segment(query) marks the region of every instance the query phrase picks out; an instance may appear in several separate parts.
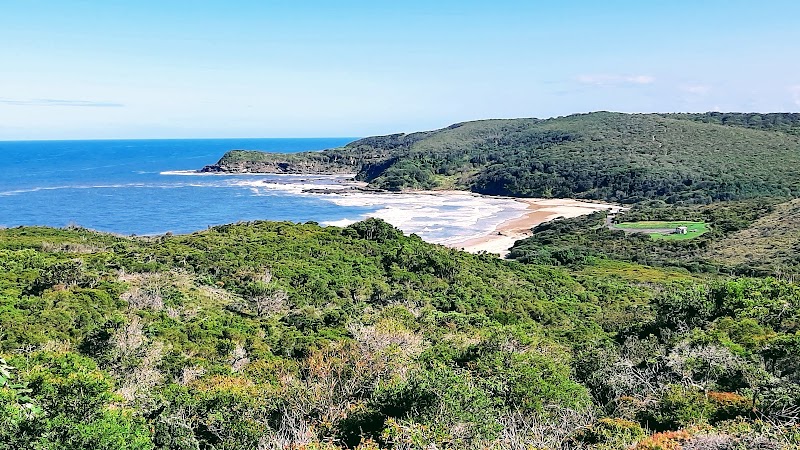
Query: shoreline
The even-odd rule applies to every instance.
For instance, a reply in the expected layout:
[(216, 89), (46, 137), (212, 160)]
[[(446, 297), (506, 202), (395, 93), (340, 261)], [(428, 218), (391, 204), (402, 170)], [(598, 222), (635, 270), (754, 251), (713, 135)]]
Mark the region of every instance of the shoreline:
[[(406, 234), (417, 234), (427, 242), (473, 253), (486, 252), (505, 258), (516, 241), (531, 236), (531, 229), (540, 224), (561, 217), (569, 218), (606, 210), (619, 211), (624, 207), (592, 200), (525, 198), (481, 194), (469, 191), (452, 189), (387, 191), (366, 189), (367, 183), (354, 180), (352, 176), (345, 174), (323, 174), (221, 173), (190, 171), (164, 171), (161, 175), (189, 175), (218, 177), (227, 175), (272, 177), (272, 181), (265, 179), (252, 183), (252, 189), (276, 189), (299, 195), (307, 195), (347, 207), (373, 207), (374, 211), (360, 217), (322, 222), (326, 226), (344, 226), (371, 217), (379, 218), (402, 230)], [(321, 185), (312, 182), (325, 180)]]
[(483, 252), (497, 254), (504, 259), (510, 252), (510, 248), (519, 240), (524, 239), (532, 235), (531, 229), (538, 225), (561, 217), (570, 218), (588, 214), (599, 211), (610, 211), (617, 212), (623, 208), (617, 205), (589, 202), (572, 199), (535, 199), (515, 198), (516, 201), (527, 204), (523, 214), (517, 218), (509, 219), (497, 225), (491, 233), (453, 243), (446, 246), (463, 250), (472, 253)]

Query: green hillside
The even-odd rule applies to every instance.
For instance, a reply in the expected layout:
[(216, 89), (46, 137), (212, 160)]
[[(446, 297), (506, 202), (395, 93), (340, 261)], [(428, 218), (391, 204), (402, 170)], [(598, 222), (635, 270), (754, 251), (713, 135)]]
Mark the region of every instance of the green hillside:
[(720, 261), (724, 261), (730, 265), (753, 267), (770, 273), (795, 272), (800, 265), (800, 200), (794, 200), (777, 206), (773, 212), (760, 218), (749, 227), (735, 233), (711, 246), (710, 258)]
[[(610, 219), (605, 212), (543, 223), (512, 248), (510, 261), (426, 243), (374, 218), (343, 228), (281, 222), (253, 222), (219, 226), (188, 235), (127, 238), (84, 230), (23, 227), (0, 230), (0, 448), (164, 450), (510, 449), (645, 450), (720, 448), (794, 449), (800, 447), (800, 288), (792, 279), (800, 270), (800, 200), (786, 199), (800, 194), (799, 141), (789, 128), (760, 126), (749, 115), (713, 123), (717, 118), (597, 113), (545, 120), (526, 119), (467, 122), (436, 131), (362, 139), (337, 150), (289, 155), (231, 151), (206, 171), (356, 174), (377, 188), (462, 188), (490, 194), (597, 198), (635, 203), (629, 210)], [(685, 239), (653, 238), (654, 231), (691, 223), (705, 231)]]
[[(509, 256), (521, 262), (571, 267), (588, 267), (603, 261), (625, 261), (657, 267), (678, 267), (697, 273), (785, 276), (800, 274), (800, 260), (797, 256), (800, 249), (800, 199), (779, 204), (775, 199), (753, 199), (740, 201), (714, 203), (709, 205), (668, 205), (661, 202), (642, 203), (615, 217), (613, 223), (608, 224), (605, 212), (567, 219), (560, 219), (538, 225), (532, 231), (532, 236), (516, 242)], [(668, 233), (679, 225), (685, 225), (699, 231), (685, 235), (659, 234), (659, 228)]]
[[(714, 123), (713, 116), (634, 114), (599, 112), (544, 120), (532, 119), (491, 120), (460, 123), (437, 131), (366, 138), (337, 149), (288, 156), (247, 152), (229, 152), (217, 164), (204, 169), (215, 171), (305, 171), (338, 173), (352, 172), (375, 187), (392, 190), (449, 188), (466, 189), (480, 193), (528, 197), (572, 197), (632, 203), (648, 199), (697, 203), (767, 196), (788, 198), (800, 195), (800, 138), (787, 132), (764, 131), (767, 127), (728, 126), (736, 121)], [(793, 122), (787, 119), (785, 129), (793, 129)]]
[(577, 270), (504, 261), (488, 255), (473, 255), (422, 242), (372, 218), (345, 228), (266, 222), (227, 225), (184, 236), (124, 238), (77, 229), (19, 228), (0, 230), (0, 444), (3, 448), (104, 449), (216, 449), (293, 448), (298, 449), (497, 448), (651, 449), (704, 444), (710, 437), (738, 446), (757, 441), (764, 448), (789, 448), (800, 441), (791, 424), (799, 400), (797, 326), (800, 321), (800, 290), (793, 284), (773, 279), (705, 278), (683, 272), (610, 261)]

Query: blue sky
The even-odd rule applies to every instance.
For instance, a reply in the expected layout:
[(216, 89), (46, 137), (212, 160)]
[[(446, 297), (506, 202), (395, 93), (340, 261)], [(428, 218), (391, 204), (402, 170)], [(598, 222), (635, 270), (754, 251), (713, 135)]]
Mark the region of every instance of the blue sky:
[(360, 136), (437, 128), (459, 121), (500, 117), (547, 117), (599, 110), (634, 112), (709, 111), (800, 111), (799, 2), (793, 0), (761, 2), (734, 0), (606, 1), (437, 1), (317, 0), (297, 1), (0, 0), (0, 139)]

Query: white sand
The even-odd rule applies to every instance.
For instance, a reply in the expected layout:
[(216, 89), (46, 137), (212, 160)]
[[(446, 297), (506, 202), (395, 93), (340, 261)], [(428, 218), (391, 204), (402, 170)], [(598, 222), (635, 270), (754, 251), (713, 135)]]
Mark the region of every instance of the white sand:
[[(370, 206), (378, 209), (367, 217), (376, 217), (394, 225), (408, 234), (413, 233), (427, 241), (451, 246), (463, 241), (490, 233), (503, 221), (519, 217), (525, 214), (527, 206), (510, 198), (485, 197), (463, 192), (422, 192), (418, 193), (358, 193), (339, 195), (327, 195), (320, 197), (342, 206)], [(341, 226), (348, 224), (345, 220), (325, 224)], [(358, 217), (351, 221), (361, 220), (365, 217)]]
[(598, 211), (608, 211), (617, 212), (622, 208), (616, 205), (586, 202), (569, 199), (516, 199), (521, 203), (527, 204), (527, 208), (523, 215), (514, 219), (508, 220), (498, 224), (492, 232), (483, 236), (456, 243), (450, 246), (474, 253), (483, 252), (498, 254), (502, 257), (506, 257), (514, 243), (531, 235), (531, 229), (537, 225), (560, 217), (569, 218), (592, 213)]
[[(393, 193), (352, 192), (340, 193), (318, 193), (302, 192), (308, 189), (327, 189), (338, 191), (349, 186), (362, 187), (366, 184), (352, 181), (346, 175), (269, 175), (269, 179), (242, 179), (226, 181), (227, 185), (247, 187), (256, 195), (274, 195), (278, 191), (300, 196), (310, 196), (345, 207), (367, 207), (375, 210), (369, 214), (321, 223), (325, 225), (342, 227), (369, 217), (380, 218), (397, 227), (407, 234), (416, 234), (426, 241), (476, 253), (482, 251), (506, 256), (510, 247), (518, 240), (530, 236), (530, 229), (543, 222), (560, 217), (573, 217), (601, 210), (619, 210), (620, 206), (567, 199), (524, 199), (505, 197), (484, 196), (464, 191), (428, 191)], [(209, 176), (195, 172), (174, 171), (162, 174)]]
[[(530, 229), (541, 223), (561, 217), (569, 218), (606, 210), (618, 212), (621, 208), (616, 205), (588, 202), (570, 199), (526, 199), (486, 196), (460, 191), (428, 191), (424, 192), (323, 194), (319, 196), (342, 206), (372, 206), (381, 208), (366, 216), (380, 218), (392, 224), (408, 234), (413, 233), (427, 241), (465, 250), (473, 253), (484, 252), (493, 253), (505, 257), (516, 241), (531, 235)], [(357, 220), (347, 219), (325, 223), (326, 225), (345, 226)]]

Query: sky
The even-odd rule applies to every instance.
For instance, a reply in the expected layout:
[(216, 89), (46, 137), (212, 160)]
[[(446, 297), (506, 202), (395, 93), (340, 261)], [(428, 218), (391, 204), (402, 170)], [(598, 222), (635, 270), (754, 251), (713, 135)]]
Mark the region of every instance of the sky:
[(528, 1), (374, 0), (235, 0), (219, 1), (197, 0), (0, 0), (0, 140), (57, 139), (278, 137), (352, 137), (434, 129), (462, 121), (487, 118), (550, 117), (600, 110), (631, 112), (791, 112), (800, 110), (800, 1), (684, 0), (657, 1), (597, 0)]

